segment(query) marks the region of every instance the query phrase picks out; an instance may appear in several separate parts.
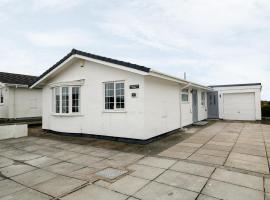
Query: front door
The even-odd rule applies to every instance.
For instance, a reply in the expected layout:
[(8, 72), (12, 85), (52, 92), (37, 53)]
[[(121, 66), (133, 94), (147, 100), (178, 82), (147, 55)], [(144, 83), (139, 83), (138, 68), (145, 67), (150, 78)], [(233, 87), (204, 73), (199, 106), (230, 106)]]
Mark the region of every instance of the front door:
[(218, 119), (219, 117), (218, 100), (218, 92), (209, 92), (207, 93), (207, 97), (208, 113), (208, 118), (211, 119)]
[(197, 90), (194, 90), (193, 88), (192, 93), (192, 108), (193, 118), (193, 122), (197, 122), (198, 120), (198, 99)]

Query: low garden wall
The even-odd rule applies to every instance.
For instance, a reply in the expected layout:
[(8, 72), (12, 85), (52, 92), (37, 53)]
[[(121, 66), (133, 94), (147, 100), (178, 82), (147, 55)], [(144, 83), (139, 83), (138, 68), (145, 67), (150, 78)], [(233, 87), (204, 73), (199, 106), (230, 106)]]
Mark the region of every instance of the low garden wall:
[(12, 138), (16, 138), (23, 137), (28, 135), (28, 125), (26, 124), (12, 124), (10, 125), (0, 125), (0, 140)]

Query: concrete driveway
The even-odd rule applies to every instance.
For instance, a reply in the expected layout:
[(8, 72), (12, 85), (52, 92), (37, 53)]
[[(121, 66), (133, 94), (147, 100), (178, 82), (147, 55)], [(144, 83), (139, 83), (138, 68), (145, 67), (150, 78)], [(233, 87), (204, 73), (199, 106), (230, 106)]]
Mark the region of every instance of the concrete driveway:
[(250, 123), (229, 123), (217, 122), (192, 134), (188, 132), (184, 133), (179, 133), (149, 145), (136, 145), (89, 139), (50, 136), (42, 137), (30, 137), (0, 141), (0, 200), (43, 200), (50, 199), (73, 200), (134, 200), (138, 199), (145, 200), (186, 200), (193, 199), (204, 200), (227, 199), (244, 200), (248, 199), (257, 200), (270, 199), (270, 182), (268, 158), (270, 139), (270, 126)]

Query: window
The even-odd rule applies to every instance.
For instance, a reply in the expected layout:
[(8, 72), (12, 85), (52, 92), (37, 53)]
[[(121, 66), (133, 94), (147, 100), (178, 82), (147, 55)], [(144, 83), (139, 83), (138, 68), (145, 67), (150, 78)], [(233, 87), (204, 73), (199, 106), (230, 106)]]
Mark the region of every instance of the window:
[(0, 92), (0, 104), (3, 104), (4, 102), (3, 89), (1, 87)]
[(67, 87), (62, 87), (62, 113), (69, 113), (69, 88)]
[(125, 108), (125, 104), (124, 87), (124, 82), (107, 82), (109, 83), (105, 83), (105, 110), (120, 110)]
[(206, 100), (206, 94), (207, 93), (203, 92), (201, 94), (201, 105), (205, 106)]
[(188, 102), (189, 100), (189, 90), (187, 89), (183, 89), (181, 93), (181, 96), (182, 102)]
[(80, 111), (80, 87), (78, 86), (65, 86), (61, 87), (57, 87), (53, 88), (53, 112), (56, 113), (60, 114), (79, 113)]
[(79, 100), (80, 94), (80, 88), (78, 87), (72, 87), (72, 111), (73, 113), (77, 113), (80, 112), (80, 98)]

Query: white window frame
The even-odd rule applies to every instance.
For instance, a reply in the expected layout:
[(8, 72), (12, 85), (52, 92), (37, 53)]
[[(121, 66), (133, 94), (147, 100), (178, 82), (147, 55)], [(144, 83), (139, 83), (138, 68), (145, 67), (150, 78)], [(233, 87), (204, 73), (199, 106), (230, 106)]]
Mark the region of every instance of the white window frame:
[[(201, 104), (202, 106), (206, 106), (206, 92), (202, 91), (204, 92), (201, 92)], [(204, 94), (204, 95), (203, 96), (203, 94)]]
[[(125, 81), (110, 81), (106, 82), (103, 82), (103, 112), (126, 112), (126, 90)], [(106, 99), (106, 93), (105, 89), (106, 89), (105, 85), (111, 83), (115, 84), (114, 85), (114, 109), (106, 109), (105, 102), (106, 102), (105, 97)], [(116, 108), (116, 84), (118, 83), (123, 83), (124, 85), (124, 108)]]
[[(189, 103), (189, 97), (190, 99), (189, 94), (189, 89), (182, 89), (181, 92), (181, 102), (184, 103)], [(187, 95), (187, 101), (183, 101), (183, 95)]]
[[(0, 88), (0, 105), (4, 105), (5, 100), (4, 99), (4, 88)], [(3, 102), (1, 102), (1, 95), (3, 98)]]
[[(66, 116), (81, 115), (82, 106), (81, 105), (81, 85), (60, 85), (62, 86), (58, 86), (52, 87), (52, 114), (55, 115)], [(72, 106), (73, 108), (72, 102), (72, 88), (75, 88), (73, 87), (79, 88), (79, 101), (78, 106), (79, 112), (72, 112)], [(68, 113), (63, 113), (62, 110), (62, 88), (63, 88), (66, 87), (68, 88), (68, 99), (69, 103), (68, 108)], [(60, 104), (59, 113), (56, 112), (56, 97), (55, 92), (56, 88), (59, 88), (60, 99), (59, 106)]]

